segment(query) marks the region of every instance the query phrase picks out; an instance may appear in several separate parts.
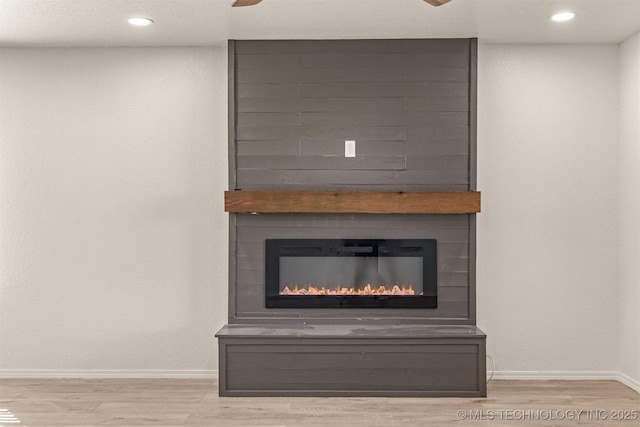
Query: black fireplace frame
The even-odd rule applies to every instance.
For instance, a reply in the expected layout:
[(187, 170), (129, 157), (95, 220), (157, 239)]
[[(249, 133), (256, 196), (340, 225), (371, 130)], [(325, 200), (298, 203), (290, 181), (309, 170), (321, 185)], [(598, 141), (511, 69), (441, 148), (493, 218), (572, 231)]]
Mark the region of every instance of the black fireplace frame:
[[(265, 239), (265, 308), (361, 308), (432, 309), (437, 308), (437, 241), (433, 239)], [(423, 257), (423, 274), (422, 295), (402, 296), (372, 295), (280, 295), (280, 256), (294, 257), (299, 256), (337, 257), (346, 256), (383, 256)]]

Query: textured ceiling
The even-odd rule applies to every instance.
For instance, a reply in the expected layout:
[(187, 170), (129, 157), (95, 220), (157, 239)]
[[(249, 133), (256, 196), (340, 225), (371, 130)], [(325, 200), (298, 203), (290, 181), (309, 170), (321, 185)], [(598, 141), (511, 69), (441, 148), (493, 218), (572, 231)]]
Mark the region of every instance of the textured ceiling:
[[(231, 9), (232, 0), (0, 0), (0, 44), (6, 46), (195, 46), (224, 44), (229, 39), (414, 38), (477, 37), (483, 42), (506, 43), (617, 43), (640, 31), (640, 0), (455, 0), (436, 9), (420, 0), (265, 0), (257, 6)], [(551, 22), (548, 18), (554, 12), (568, 9), (578, 12), (578, 18), (572, 22), (561, 24)], [(126, 18), (137, 15), (147, 16), (155, 20), (155, 24), (147, 29), (128, 26)]]

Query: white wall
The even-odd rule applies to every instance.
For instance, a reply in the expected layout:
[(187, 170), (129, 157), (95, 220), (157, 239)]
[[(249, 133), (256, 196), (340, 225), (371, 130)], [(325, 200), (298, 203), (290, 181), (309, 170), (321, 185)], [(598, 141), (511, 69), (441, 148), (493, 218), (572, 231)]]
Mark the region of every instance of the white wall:
[(226, 320), (228, 232), (222, 194), (227, 182), (226, 48), (131, 49), (0, 49), (0, 373), (4, 375), (82, 375), (94, 370), (100, 375), (212, 375), (217, 367), (217, 346), (213, 334)]
[[(0, 61), (0, 375), (72, 375), (85, 374), (142, 375), (207, 375), (217, 368), (215, 332), (227, 317), (227, 216), (223, 211), (222, 191), (227, 187), (226, 92), (226, 51), (217, 48), (135, 49), (1, 49)], [(617, 277), (618, 51), (616, 46), (555, 46), (481, 45), (479, 55), (479, 188), (483, 193), (483, 211), (478, 217), (478, 324), (488, 335), (489, 351), (502, 375), (594, 376), (618, 370), (618, 315)], [(636, 162), (620, 178), (633, 180), (639, 166)], [(637, 261), (627, 289), (637, 291)], [(638, 299), (627, 312), (633, 322)], [(637, 52), (624, 56), (637, 65)], [(637, 200), (638, 186), (631, 193), (627, 201)], [(638, 231), (637, 215), (628, 221)], [(636, 375), (635, 367), (625, 368), (628, 376)], [(639, 333), (632, 327), (620, 337)]]
[(635, 388), (640, 391), (640, 219), (640, 32), (620, 45), (620, 135), (619, 180), (620, 187), (619, 200), (619, 355), (620, 371)]
[(478, 326), (488, 334), (488, 353), (494, 357), (499, 377), (587, 377), (608, 376), (617, 370), (617, 161), (618, 126), (617, 45), (587, 46), (481, 45), (479, 49), (478, 142), (478, 186), (483, 198), (482, 213), (478, 215)]

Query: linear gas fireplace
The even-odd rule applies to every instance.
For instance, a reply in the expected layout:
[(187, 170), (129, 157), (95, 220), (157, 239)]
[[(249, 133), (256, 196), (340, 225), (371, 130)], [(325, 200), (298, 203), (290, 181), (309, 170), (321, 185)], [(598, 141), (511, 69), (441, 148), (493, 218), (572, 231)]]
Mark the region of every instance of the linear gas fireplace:
[(437, 243), (435, 239), (266, 239), (265, 291), (267, 308), (437, 308)]

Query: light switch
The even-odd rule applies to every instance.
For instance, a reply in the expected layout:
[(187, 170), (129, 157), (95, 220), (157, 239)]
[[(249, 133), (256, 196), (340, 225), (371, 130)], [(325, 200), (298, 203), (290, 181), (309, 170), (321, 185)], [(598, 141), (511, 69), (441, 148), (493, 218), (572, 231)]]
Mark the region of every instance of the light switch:
[(355, 145), (356, 141), (354, 140), (345, 140), (345, 157), (355, 157), (356, 155), (356, 149)]

